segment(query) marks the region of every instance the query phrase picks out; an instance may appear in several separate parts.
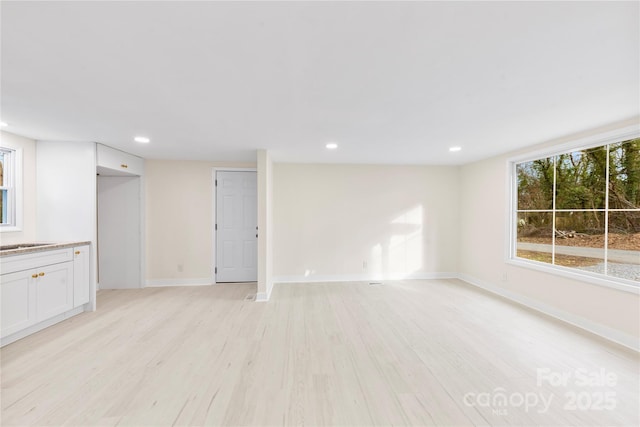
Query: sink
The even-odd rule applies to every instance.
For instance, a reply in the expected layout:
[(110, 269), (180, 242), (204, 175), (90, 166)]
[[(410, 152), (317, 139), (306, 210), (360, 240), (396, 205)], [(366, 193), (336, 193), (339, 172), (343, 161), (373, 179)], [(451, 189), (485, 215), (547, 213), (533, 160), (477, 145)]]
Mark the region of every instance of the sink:
[(21, 249), (25, 248), (29, 248), (45, 246), (53, 245), (55, 243), (22, 243), (20, 244), (4, 245), (0, 246), (0, 251), (11, 250)]

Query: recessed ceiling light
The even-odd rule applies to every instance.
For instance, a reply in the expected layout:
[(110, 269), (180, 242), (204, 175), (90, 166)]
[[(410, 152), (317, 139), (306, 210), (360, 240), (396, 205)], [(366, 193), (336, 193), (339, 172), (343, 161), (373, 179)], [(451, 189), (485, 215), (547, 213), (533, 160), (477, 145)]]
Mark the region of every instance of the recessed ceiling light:
[(151, 140), (147, 137), (138, 136), (134, 138), (135, 141), (141, 143), (149, 143), (150, 141)]
[(0, 127), (6, 127), (9, 125), (5, 122), (0, 122)]
[(461, 147), (457, 146), (453, 146), (455, 147), (450, 147), (449, 150), (451, 152), (456, 152), (461, 151)]
[(326, 146), (326, 148), (330, 150), (334, 150), (338, 148), (338, 145), (335, 143), (327, 143)]

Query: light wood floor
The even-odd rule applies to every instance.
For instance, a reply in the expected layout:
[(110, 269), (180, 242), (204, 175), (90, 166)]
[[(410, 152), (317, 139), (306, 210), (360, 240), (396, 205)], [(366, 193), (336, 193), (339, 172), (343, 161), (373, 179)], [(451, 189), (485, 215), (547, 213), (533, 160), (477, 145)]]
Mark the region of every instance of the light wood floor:
[[(398, 281), (380, 286), (353, 284), (276, 285), (270, 303), (260, 303), (244, 300), (256, 286), (240, 285), (100, 291), (97, 312), (83, 314), (1, 349), (1, 425), (116, 425), (125, 426), (204, 425), (639, 425), (639, 355), (455, 281)], [(603, 372), (616, 375), (615, 385), (604, 387), (576, 385), (578, 368), (582, 374)], [(545, 380), (537, 386), (537, 369), (548, 369), (547, 373), (572, 376), (566, 387), (555, 387)], [(522, 399), (533, 401), (534, 395), (553, 399), (547, 411), (541, 403), (528, 409), (521, 405)], [(571, 410), (572, 392), (578, 400), (576, 410)], [(605, 403), (616, 405), (614, 410), (601, 409)], [(494, 400), (502, 394), (510, 403)]]

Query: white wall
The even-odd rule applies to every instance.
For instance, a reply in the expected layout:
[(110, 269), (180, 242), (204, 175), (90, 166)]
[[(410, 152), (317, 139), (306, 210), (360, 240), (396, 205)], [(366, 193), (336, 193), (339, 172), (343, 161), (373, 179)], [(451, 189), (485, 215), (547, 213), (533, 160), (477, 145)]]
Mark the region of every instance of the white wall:
[(35, 241), (36, 237), (36, 141), (6, 132), (0, 132), (0, 146), (22, 151), (22, 222), (20, 231), (2, 232), (0, 236), (2, 244), (9, 244)]
[(294, 164), (275, 163), (273, 180), (274, 224), (274, 281), (360, 280), (398, 278), (424, 278), (456, 275), (459, 221), (458, 216), (458, 167)]
[[(505, 246), (507, 230), (507, 159), (512, 156), (556, 145), (616, 128), (621, 128), (639, 122), (636, 120), (549, 142), (540, 146), (466, 165), (461, 168), (460, 185), (460, 271), (462, 278), (516, 299), (629, 346), (637, 347), (640, 334), (640, 299), (638, 295), (509, 264), (505, 262), (506, 252)], [(507, 281), (502, 280), (503, 273), (507, 273)]]
[(146, 222), (146, 285), (179, 284), (204, 284), (212, 282), (213, 226), (213, 167), (256, 168), (256, 163), (230, 163), (194, 161), (145, 160)]
[[(44, 241), (91, 241), (95, 244), (96, 226), (96, 148), (95, 143), (85, 142), (56, 142), (38, 141), (36, 151), (37, 173), (37, 238)], [(95, 245), (91, 248), (95, 250)]]

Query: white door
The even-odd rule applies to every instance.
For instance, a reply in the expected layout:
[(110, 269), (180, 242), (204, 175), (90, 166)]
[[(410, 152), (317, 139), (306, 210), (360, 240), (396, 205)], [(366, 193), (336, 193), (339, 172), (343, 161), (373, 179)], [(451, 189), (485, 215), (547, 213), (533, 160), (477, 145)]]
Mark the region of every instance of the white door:
[(217, 171), (216, 176), (216, 216), (215, 220), (216, 234), (216, 282), (256, 282), (257, 275), (257, 172), (235, 171)]

